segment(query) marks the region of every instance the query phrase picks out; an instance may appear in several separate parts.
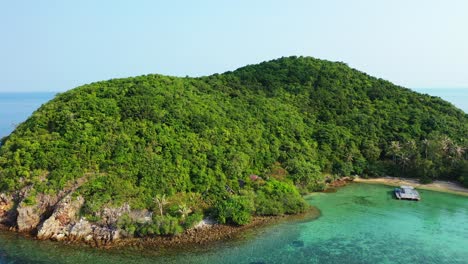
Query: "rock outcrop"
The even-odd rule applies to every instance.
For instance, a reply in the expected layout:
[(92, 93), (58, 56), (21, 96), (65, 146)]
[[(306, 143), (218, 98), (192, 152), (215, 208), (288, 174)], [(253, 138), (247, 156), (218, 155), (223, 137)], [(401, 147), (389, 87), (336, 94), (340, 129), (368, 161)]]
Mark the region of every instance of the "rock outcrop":
[(208, 217), (206, 218), (205, 218), (195, 225), (192, 229), (201, 229), (210, 228), (217, 224), (217, 221), (214, 219)]
[(7, 195), (2, 193), (1, 195), (0, 193), (0, 224), (4, 224), (9, 226), (16, 222), (16, 217), (17, 213), (14, 209), (14, 201), (12, 196), (11, 195)]
[(37, 236), (40, 239), (50, 239), (60, 240), (64, 239), (69, 234), (70, 226), (76, 222), (76, 218), (80, 209), (84, 203), (84, 199), (80, 196), (74, 198), (69, 194), (56, 204), (52, 215), (48, 218), (39, 226)]
[[(106, 226), (107, 225), (101, 226), (92, 224), (84, 218), (77, 219), (80, 208), (84, 205), (84, 199), (80, 196), (74, 198), (69, 194), (56, 204), (55, 208), (51, 216), (40, 225), (38, 229), (37, 238), (41, 239), (64, 240), (91, 242), (98, 246), (104, 245), (119, 238), (119, 233), (117, 229)], [(117, 219), (121, 208), (107, 210), (106, 213)]]
[[(116, 228), (112, 228), (94, 225), (92, 227), (93, 232), (92, 233), (92, 239), (94, 243), (96, 246), (100, 246), (105, 245), (113, 241), (120, 239), (119, 230)], [(85, 236), (88, 237), (89, 235)]]
[(56, 205), (59, 198), (59, 196), (55, 195), (47, 195), (41, 194), (36, 197), (34, 205), (27, 205), (24, 201), (28, 194), (24, 192), (23, 196), (20, 197), (17, 209), (17, 218), (16, 222), (18, 231), (23, 232), (30, 231), (36, 229), (41, 222), (48, 218), (55, 205)]
[(140, 223), (142, 224), (152, 222), (152, 220), (153, 212), (147, 211), (149, 210), (143, 209), (145, 210), (131, 210), (131, 212), (129, 214), (130, 218), (136, 223)]
[[(59, 241), (63, 240), (72, 241), (81, 241), (92, 244), (96, 246), (103, 246), (121, 238), (120, 232), (117, 227), (117, 222), (120, 217), (125, 214), (131, 214), (130, 206), (127, 204), (117, 208), (104, 208), (98, 215), (102, 220), (98, 223), (91, 223), (83, 217), (79, 217), (79, 212), (85, 201), (81, 196), (74, 197), (72, 190), (66, 193), (62, 192), (54, 196), (41, 194), (35, 197), (34, 204), (26, 203), (25, 199), (30, 193), (31, 188), (27, 187), (11, 195), (0, 193), (0, 223), (21, 232), (29, 232), (34, 231), (38, 239), (50, 239)], [(147, 212), (142, 212), (139, 217), (151, 219), (151, 213)]]
[(40, 222), (40, 212), (38, 212), (37, 207), (33, 205), (20, 205), (17, 209), (17, 225), (18, 231), (22, 232), (29, 231), (37, 227), (37, 226)]
[(121, 216), (125, 214), (129, 214), (131, 210), (129, 204), (126, 203), (120, 207), (114, 208), (105, 207), (100, 213), (99, 215), (101, 219), (101, 224), (109, 226), (115, 226), (118, 220)]
[(69, 235), (69, 239), (72, 240), (82, 240), (86, 242), (91, 241), (93, 238), (93, 227), (90, 222), (83, 218), (82, 218), (72, 226), (70, 228)]

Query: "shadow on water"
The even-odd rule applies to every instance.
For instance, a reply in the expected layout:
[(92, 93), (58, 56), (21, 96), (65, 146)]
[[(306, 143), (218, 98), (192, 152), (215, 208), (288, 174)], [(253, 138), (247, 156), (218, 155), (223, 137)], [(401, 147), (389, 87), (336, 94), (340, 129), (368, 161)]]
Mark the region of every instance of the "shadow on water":
[(336, 193), (337, 192), (337, 188), (329, 187), (331, 188), (328, 188), (321, 192), (326, 193)]
[(359, 205), (370, 206), (374, 205), (375, 203), (372, 201), (371, 196), (355, 196), (351, 198), (352, 202)]
[(385, 193), (387, 193), (387, 197), (389, 197), (389, 198), (397, 200), (397, 198), (394, 191), (392, 190), (390, 190)]

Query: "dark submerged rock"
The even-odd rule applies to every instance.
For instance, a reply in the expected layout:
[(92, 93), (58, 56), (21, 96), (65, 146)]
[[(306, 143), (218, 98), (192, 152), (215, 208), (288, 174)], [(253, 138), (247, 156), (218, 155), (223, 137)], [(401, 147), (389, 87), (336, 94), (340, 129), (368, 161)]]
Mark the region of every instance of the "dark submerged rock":
[(294, 241), (290, 244), (294, 247), (304, 247), (304, 242), (301, 240), (296, 240), (297, 241)]

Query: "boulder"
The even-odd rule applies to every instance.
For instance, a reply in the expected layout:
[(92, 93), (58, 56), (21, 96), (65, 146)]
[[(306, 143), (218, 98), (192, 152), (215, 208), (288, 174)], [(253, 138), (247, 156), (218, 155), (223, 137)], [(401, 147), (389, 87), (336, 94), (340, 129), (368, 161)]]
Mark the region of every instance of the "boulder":
[(217, 221), (214, 219), (207, 217), (205, 218), (195, 225), (192, 229), (201, 229), (210, 228), (217, 224)]
[(54, 217), (50, 217), (50, 218), (43, 222), (39, 228), (38, 229), (37, 238), (42, 239), (49, 239), (60, 240), (58, 235), (64, 235), (62, 236), (68, 235), (68, 226), (63, 226), (58, 219)]
[(141, 224), (153, 222), (152, 221), (153, 212), (148, 211), (147, 209), (142, 209), (144, 210), (131, 210), (131, 212), (129, 214), (130, 218), (135, 222)]
[(120, 239), (120, 234), (118, 230), (116, 229), (103, 226), (93, 225), (93, 229), (92, 238), (96, 246), (101, 246), (106, 245), (110, 243), (119, 239)]
[(93, 230), (92, 225), (86, 219), (82, 218), (80, 220), (70, 227), (69, 236), (70, 240), (83, 240), (88, 241), (86, 240), (91, 240), (93, 236), (92, 237)]
[(22, 232), (29, 231), (35, 228), (36, 228), (40, 221), (40, 212), (38, 212), (37, 207), (38, 206), (32, 205), (28, 205), (20, 204), (17, 209), (17, 225), (18, 231)]

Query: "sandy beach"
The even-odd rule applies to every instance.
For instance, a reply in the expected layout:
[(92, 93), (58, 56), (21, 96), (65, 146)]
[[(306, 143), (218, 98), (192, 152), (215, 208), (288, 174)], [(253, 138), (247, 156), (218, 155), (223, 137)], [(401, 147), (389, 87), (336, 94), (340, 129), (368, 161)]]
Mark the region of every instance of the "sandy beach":
[(463, 187), (462, 185), (454, 182), (442, 181), (438, 180), (428, 184), (421, 184), (417, 179), (405, 178), (389, 177), (371, 178), (367, 179), (356, 177), (354, 180), (354, 182), (382, 184), (393, 186), (410, 185), (416, 188), (436, 191), (452, 193), (461, 195), (468, 196), (468, 188)]

